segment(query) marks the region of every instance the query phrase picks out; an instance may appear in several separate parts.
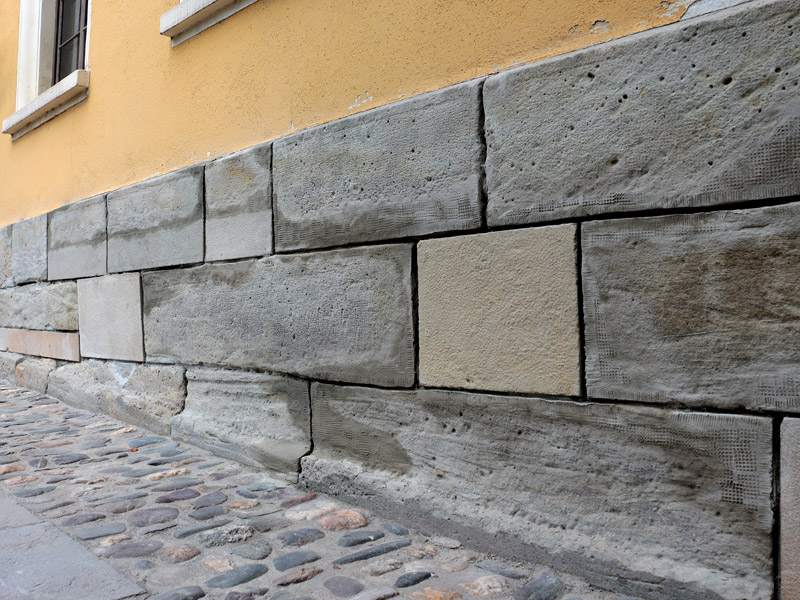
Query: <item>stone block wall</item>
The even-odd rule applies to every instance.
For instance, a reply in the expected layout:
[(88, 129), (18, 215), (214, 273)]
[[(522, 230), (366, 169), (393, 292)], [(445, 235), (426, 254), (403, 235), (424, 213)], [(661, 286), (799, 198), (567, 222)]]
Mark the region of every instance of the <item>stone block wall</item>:
[(482, 548), (575, 572), (603, 587), (646, 599), (769, 600), (782, 582), (784, 599), (800, 597), (798, 513), (800, 504), (800, 315), (800, 68), (794, 31), (800, 29), (800, 3), (762, 0), (379, 108), (100, 196), (0, 229), (0, 375), (77, 405), (117, 417), (395, 515), (420, 528), (431, 525)]

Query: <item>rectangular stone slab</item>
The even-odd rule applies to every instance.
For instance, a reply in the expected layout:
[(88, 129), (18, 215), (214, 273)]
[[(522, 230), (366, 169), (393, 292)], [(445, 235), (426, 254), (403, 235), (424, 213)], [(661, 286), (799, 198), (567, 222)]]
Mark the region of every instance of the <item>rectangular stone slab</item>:
[(71, 405), (95, 412), (105, 413), (137, 426), (143, 426), (159, 434), (170, 434), (170, 418), (183, 410), (185, 397), (184, 375), (185, 371), (183, 367), (167, 365), (147, 365), (110, 361), (86, 360), (79, 363), (61, 366), (49, 375), (48, 394)]
[(12, 247), (12, 225), (0, 228), (0, 288), (10, 287), (13, 286)]
[(14, 223), (12, 227), (12, 264), (13, 276), (15, 285), (36, 281), (47, 280), (47, 215), (45, 214)]
[(272, 257), (229, 264), (209, 264), (194, 268), (152, 272), (143, 274), (145, 349), (149, 361), (228, 366), (244, 369), (254, 368), (335, 380), (393, 386), (412, 386), (414, 379), (414, 336), (412, 323), (411, 246), (405, 244)]
[(29, 285), (0, 290), (0, 327), (41, 330), (78, 331), (77, 287), (75, 282), (59, 282)]
[(140, 276), (137, 272), (78, 280), (78, 293), (82, 356), (132, 361), (144, 361)]
[(480, 80), (466, 83), (355, 115), (281, 139), (274, 144), (274, 201), (276, 249), (282, 251), (419, 235), (440, 231), (477, 228), (480, 224), (481, 167), (483, 148), (480, 132)]
[(584, 223), (582, 237), (586, 359), (588, 396), (654, 402), (678, 401), (687, 405), (800, 412), (800, 321), (800, 296), (796, 285), (800, 278), (800, 202), (779, 207)]
[(295, 480), (300, 458), (311, 450), (310, 427), (310, 405), (308, 383), (291, 377), (262, 373), (202, 368), (192, 368), (187, 371), (187, 395), (184, 411), (172, 419), (172, 433), (175, 438), (209, 450), (216, 454), (250, 465), (267, 468)]
[(313, 453), (302, 460), (301, 481), (311, 487), (380, 511), (384, 516), (459, 539), (463, 544), (571, 571), (609, 590), (643, 599), (768, 600), (772, 598), (772, 424), (768, 418), (684, 412), (645, 407), (593, 404), (437, 390), (399, 391), (312, 384)]
[(531, 223), (580, 215), (686, 206), (700, 206), (800, 194), (800, 95), (796, 83), (800, 75), (800, 61), (796, 59), (797, 38), (791, 36), (800, 26), (800, 6), (793, 0), (774, 2), (749, 2), (742, 6), (614, 41), (490, 77), (485, 84), (488, 204), (487, 215), (489, 225)]
[(202, 167), (194, 167), (178, 171), (109, 193), (107, 197), (108, 223), (108, 273), (175, 265), (202, 262), (204, 239), (202, 184), (203, 178)]
[(16, 329), (3, 329), (1, 336), (5, 341), (9, 351), (17, 353), (69, 361), (80, 361), (79, 338), (78, 334), (48, 331), (36, 331)]
[(53, 280), (96, 276), (106, 273), (106, 203), (105, 196), (98, 196), (61, 208), (50, 213), (48, 228), (48, 279)]

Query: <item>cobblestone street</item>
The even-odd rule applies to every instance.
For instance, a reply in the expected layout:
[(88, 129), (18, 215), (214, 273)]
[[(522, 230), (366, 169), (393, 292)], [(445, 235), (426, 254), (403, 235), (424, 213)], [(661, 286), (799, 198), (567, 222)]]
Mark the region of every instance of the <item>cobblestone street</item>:
[(0, 526), (4, 535), (0, 547), (0, 598), (118, 600), (125, 598), (148, 598), (152, 600), (348, 598), (374, 600), (394, 597), (438, 600), (483, 597), (549, 600), (574, 598), (612, 600), (621, 596), (600, 592), (571, 577), (527, 564), (512, 564), (465, 549), (457, 540), (437, 537), (434, 532), (409, 532), (402, 524), (386, 521), (330, 498), (300, 490), (231, 461), (218, 459), (203, 451), (123, 424), (110, 418), (75, 409), (42, 394), (0, 384)]

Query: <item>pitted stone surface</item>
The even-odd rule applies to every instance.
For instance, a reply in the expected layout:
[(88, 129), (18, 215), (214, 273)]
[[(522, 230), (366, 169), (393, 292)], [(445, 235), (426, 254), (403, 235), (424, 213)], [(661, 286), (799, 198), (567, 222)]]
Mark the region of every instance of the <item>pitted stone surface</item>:
[(78, 364), (61, 366), (49, 376), (48, 394), (74, 405), (89, 410), (105, 412), (135, 425), (145, 425), (156, 431), (164, 433), (169, 432), (169, 419), (182, 410), (184, 401), (184, 368), (165, 365), (139, 365), (128, 363), (85, 360)]
[(187, 370), (187, 396), (184, 410), (172, 419), (172, 433), (176, 438), (246, 464), (263, 466), (277, 472), (292, 472), (296, 470), (300, 458), (311, 450), (308, 387), (304, 381), (286, 376), (202, 368)]
[(576, 225), (563, 225), (421, 241), (419, 245), (419, 314), (420, 380), (422, 385), (578, 396), (580, 392), (580, 342), (577, 280)]
[(141, 290), (139, 274), (122, 274), (79, 280), (78, 287), (81, 356), (89, 357), (142, 362), (144, 358), (141, 306)]
[(45, 283), (7, 289), (0, 289), (0, 327), (40, 330), (78, 331), (78, 315), (77, 286), (75, 282), (59, 282), (50, 284)]
[[(710, 597), (768, 599), (771, 588), (771, 422), (765, 418), (680, 412), (669, 410), (440, 391), (394, 391), (316, 384), (312, 385), (314, 452), (303, 460), (302, 483), (374, 509), (387, 509), (427, 530), (438, 528), (466, 543), (477, 538), (472, 524), (478, 519), (494, 531), (495, 552), (513, 542), (516, 554), (533, 559), (549, 549), (558, 567), (595, 578), (609, 588), (646, 598), (652, 577), (660, 577), (662, 598)], [(560, 527), (566, 515), (583, 515), (563, 531)], [(553, 487), (552, 468), (558, 469), (558, 486)], [(487, 462), (489, 456), (502, 456), (502, 461)], [(688, 565), (685, 570), (674, 571), (674, 564)], [(642, 519), (643, 513), (660, 517)], [(593, 558), (583, 553), (591, 547)]]
[(106, 270), (106, 206), (105, 195), (92, 198), (68, 205), (49, 213), (48, 238), (48, 276), (50, 280), (82, 278), (103, 275)]
[(26, 357), (23, 361), (18, 364), (16, 368), (16, 381), (17, 385), (43, 393), (46, 391), (49, 375), (57, 366), (57, 361), (45, 358), (40, 358)]
[(222, 260), (265, 255), (272, 252), (272, 213), (271, 146), (267, 144), (247, 149), (216, 160), (208, 164), (205, 169), (206, 203), (205, 227), (206, 237), (205, 261)]
[(411, 246), (404, 244), (273, 257), (230, 264), (210, 264), (195, 268), (152, 272), (143, 274), (146, 354), (154, 362), (208, 363), (250, 368), (271, 369), (328, 379), (387, 385), (411, 386), (414, 379), (414, 335), (412, 323)]
[(792, 0), (773, 2), (748, 2), (741, 7), (645, 32), (490, 77), (485, 85), (488, 205), (488, 225), (530, 223), (588, 214), (686, 206), (699, 206), (794, 195), (800, 193), (800, 97), (794, 84), (800, 76), (800, 64), (795, 54), (798, 39), (791, 36), (800, 26), (800, 7)]
[(191, 167), (112, 192), (107, 195), (108, 227), (108, 269), (109, 273), (202, 262), (204, 238), (202, 186), (202, 168)]
[(10, 225), (0, 228), (0, 288), (10, 287), (14, 285), (13, 279), (12, 236), (12, 226)]
[(586, 224), (583, 230), (583, 280), (586, 341), (586, 375), (588, 396), (655, 402), (677, 402), (692, 406), (800, 411), (800, 347), (796, 342), (800, 336), (798, 283), (800, 277), (800, 202), (778, 207), (650, 218), (598, 221)]
[(278, 140), (274, 146), (276, 248), (281, 251), (377, 240), (452, 230), (477, 228), (480, 224), (481, 163), (483, 151), (479, 125), (481, 80), (466, 83), (342, 119)]
[(44, 214), (14, 223), (12, 227), (12, 265), (14, 284), (18, 285), (35, 281), (42, 281), (47, 279), (47, 228), (48, 216)]

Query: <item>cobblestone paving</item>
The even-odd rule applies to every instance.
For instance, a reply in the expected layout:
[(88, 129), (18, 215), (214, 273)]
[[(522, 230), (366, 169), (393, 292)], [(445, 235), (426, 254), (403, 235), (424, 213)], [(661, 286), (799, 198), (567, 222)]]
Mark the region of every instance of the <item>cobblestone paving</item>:
[(465, 548), (456, 540), (418, 533), (327, 497), (306, 492), (234, 462), (217, 458), (202, 450), (130, 427), (106, 416), (75, 409), (47, 396), (0, 383), (0, 491), (54, 524), (147, 590), (150, 600), (247, 600), (251, 599), (286, 600), (341, 598), (372, 600), (391, 598), (450, 600), (484, 597), (547, 600), (616, 600), (622, 596), (600, 592), (573, 578), (531, 565), (506, 563)]

